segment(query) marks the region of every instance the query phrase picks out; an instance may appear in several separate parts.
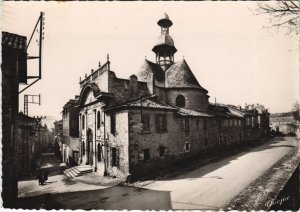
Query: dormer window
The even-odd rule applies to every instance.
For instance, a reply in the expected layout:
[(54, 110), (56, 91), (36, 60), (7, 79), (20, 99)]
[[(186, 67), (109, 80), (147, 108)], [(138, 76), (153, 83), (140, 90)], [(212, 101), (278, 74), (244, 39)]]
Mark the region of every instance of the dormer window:
[(185, 107), (185, 97), (182, 95), (178, 95), (176, 99), (176, 106), (181, 107)]

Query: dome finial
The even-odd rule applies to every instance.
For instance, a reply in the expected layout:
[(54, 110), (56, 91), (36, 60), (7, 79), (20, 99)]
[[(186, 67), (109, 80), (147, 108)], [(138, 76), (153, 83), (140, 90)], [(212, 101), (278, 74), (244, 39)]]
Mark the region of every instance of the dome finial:
[(167, 28), (171, 27), (173, 24), (169, 17), (167, 13), (165, 12), (162, 17), (161, 17), (157, 23), (158, 25), (162, 27)]

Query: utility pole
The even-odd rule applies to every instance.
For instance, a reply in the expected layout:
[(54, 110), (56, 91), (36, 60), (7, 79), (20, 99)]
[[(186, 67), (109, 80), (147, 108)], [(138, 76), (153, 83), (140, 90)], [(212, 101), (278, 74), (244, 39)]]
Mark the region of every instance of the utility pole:
[[(31, 95), (25, 94), (24, 97), (24, 115), (28, 116), (28, 105), (29, 103), (33, 104), (37, 104), (41, 105), (41, 94), (37, 95)], [(37, 99), (38, 97), (38, 101)]]
[[(38, 59), (39, 63), (38, 68), (38, 76), (27, 76), (27, 79), (37, 79), (30, 84), (20, 91), (18, 92), (19, 94), (23, 92), (23, 91), (27, 89), (34, 84), (39, 80), (42, 78), (42, 49), (44, 37), (44, 33), (45, 17), (44, 18), (45, 13), (43, 12), (41, 12), (34, 29), (32, 33), (28, 43), (27, 48), (29, 47), (34, 34), (37, 32), (39, 33), (39, 39), (37, 40), (36, 41), (39, 47), (39, 55), (37, 56), (27, 56), (27, 60), (34, 59)], [(39, 24), (39, 29), (37, 28), (38, 26)]]

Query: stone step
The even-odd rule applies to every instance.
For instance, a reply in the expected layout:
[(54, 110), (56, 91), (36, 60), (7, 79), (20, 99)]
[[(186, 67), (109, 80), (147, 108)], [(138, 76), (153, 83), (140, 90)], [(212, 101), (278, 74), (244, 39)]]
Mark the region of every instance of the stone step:
[(93, 172), (93, 168), (91, 166), (87, 165), (82, 165), (78, 166), (72, 167), (68, 169), (67, 169), (63, 172), (65, 176), (67, 176), (69, 178), (73, 178), (79, 176), (81, 176), (85, 174)]
[(76, 172), (78, 174), (81, 172), (75, 167), (71, 169), (73, 170), (72, 171)]
[(69, 173), (68, 171), (65, 171), (63, 172), (65, 176), (69, 178), (73, 178)]
[(70, 169), (68, 170), (74, 177), (79, 175), (78, 174), (74, 169), (73, 169)]

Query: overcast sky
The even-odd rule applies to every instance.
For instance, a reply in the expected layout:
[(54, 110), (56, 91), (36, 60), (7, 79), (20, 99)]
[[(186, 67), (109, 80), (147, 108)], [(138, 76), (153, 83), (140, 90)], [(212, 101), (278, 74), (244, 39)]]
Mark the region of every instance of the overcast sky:
[[(155, 55), (151, 50), (160, 32), (157, 22), (165, 11), (173, 22), (170, 32), (178, 51), (175, 55), (175, 61), (185, 58), (201, 86), (208, 90), (211, 103), (215, 98), (221, 103), (240, 105), (258, 103), (264, 104), (272, 113), (288, 111), (292, 108), (292, 104), (299, 99), (299, 57), (298, 36), (286, 36), (284, 31), (280, 32), (262, 29), (268, 24), (268, 16), (255, 15), (256, 2), (159, 2), (34, 2), (2, 2), (2, 30), (26, 36), (29, 38), (41, 11), (45, 12), (45, 36), (43, 52), (43, 75), (40, 81), (22, 93), (21, 97), (25, 94), (42, 94), (42, 105), (29, 105), (29, 115), (50, 115), (60, 117), (63, 105), (71, 98), (79, 94), (79, 78), (97, 68), (98, 62), (105, 63), (107, 52), (110, 56), (111, 67), (118, 77), (127, 78), (132, 74), (137, 73), (146, 56), (148, 60), (155, 61)], [(29, 62), (29, 74), (37, 73), (37, 63)], [(29, 50), (29, 55), (35, 55), (37, 46), (34, 38)], [(20, 110), (23, 110), (23, 98), (20, 99)]]

